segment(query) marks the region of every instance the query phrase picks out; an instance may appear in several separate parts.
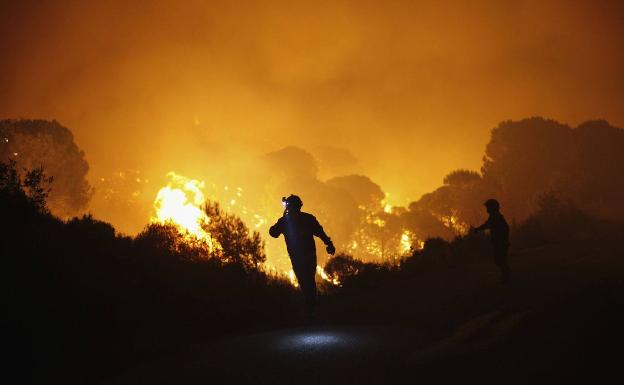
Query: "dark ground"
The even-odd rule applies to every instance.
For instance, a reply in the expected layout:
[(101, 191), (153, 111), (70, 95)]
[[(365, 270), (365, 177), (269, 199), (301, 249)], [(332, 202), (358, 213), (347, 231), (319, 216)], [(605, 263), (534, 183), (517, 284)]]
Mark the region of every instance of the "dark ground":
[(314, 323), (294, 322), (295, 326), (272, 330), (248, 331), (189, 346), (166, 357), (128, 370), (122, 375), (104, 382), (110, 384), (344, 384), (439, 383), (621, 383), (624, 379), (620, 369), (624, 361), (621, 349), (624, 338), (624, 294), (622, 250), (618, 244), (598, 245), (589, 242), (572, 245), (553, 245), (511, 253), (511, 264), (514, 271), (514, 284), (507, 288), (500, 285), (494, 265), (485, 259), (473, 263), (439, 267), (422, 273), (388, 277), (389, 282), (378, 282), (370, 287), (347, 287), (341, 292), (325, 298), (319, 318)]

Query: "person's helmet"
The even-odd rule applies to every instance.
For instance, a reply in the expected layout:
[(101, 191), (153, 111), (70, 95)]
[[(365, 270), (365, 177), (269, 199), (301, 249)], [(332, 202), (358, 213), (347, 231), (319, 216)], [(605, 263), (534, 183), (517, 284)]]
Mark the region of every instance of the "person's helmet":
[(492, 198), (485, 201), (484, 204), (486, 207), (486, 208), (490, 209), (491, 208), (495, 210), (500, 210), (500, 203), (495, 199)]
[(281, 198), (284, 205), (287, 209), (293, 209), (295, 210), (300, 209), (303, 205), (303, 203), (300, 197), (296, 195), (291, 194), (290, 196)]

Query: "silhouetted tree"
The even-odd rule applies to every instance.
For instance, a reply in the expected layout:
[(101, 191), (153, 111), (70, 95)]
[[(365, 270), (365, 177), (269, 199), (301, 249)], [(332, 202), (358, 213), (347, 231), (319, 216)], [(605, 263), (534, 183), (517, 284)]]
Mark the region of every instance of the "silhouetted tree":
[(440, 237), (446, 239), (451, 239), (457, 234), (454, 230), (443, 223), (439, 215), (425, 205), (424, 202), (418, 201), (410, 204), (409, 209), (406, 213), (402, 214), (402, 222), (405, 228), (411, 232), (419, 239), (425, 239), (431, 237)]
[(405, 226), (401, 216), (379, 210), (376, 212), (367, 212), (360, 223), (358, 229), (353, 238), (357, 245), (352, 251), (365, 260), (380, 263), (395, 263), (401, 257), (400, 244), (400, 239)]
[(348, 175), (333, 178), (325, 182), (330, 186), (341, 189), (352, 196), (355, 200), (359, 207), (362, 207), (366, 210), (375, 212), (381, 209), (383, 199), (386, 197), (381, 187), (369, 179), (368, 177), (360, 175)]
[(259, 264), (266, 261), (266, 256), (264, 250), (264, 242), (258, 232), (251, 232), (240, 218), (221, 209), (218, 203), (214, 202), (208, 202), (205, 206), (205, 211), (210, 220), (209, 222), (203, 225), (204, 230), (210, 234), (220, 245), (220, 249), (214, 251), (223, 262), (236, 263), (240, 264), (249, 270), (257, 269)]
[(462, 169), (457, 170), (453, 171), (446, 175), (443, 180), (444, 185), (447, 185), (455, 187), (464, 189), (468, 189), (472, 188), (477, 184), (481, 182), (481, 178), (480, 174), (474, 171), (470, 170)]
[(47, 213), (47, 200), (53, 178), (46, 175), (42, 167), (40, 167), (30, 170), (24, 169), (21, 176), (17, 168), (17, 164), (14, 160), (10, 160), (5, 163), (0, 161), (0, 191), (2, 202), (9, 205), (29, 205), (35, 210), (42, 213)]
[(84, 154), (75, 143), (71, 131), (55, 121), (37, 120), (0, 120), (0, 161), (5, 162), (12, 160), (16, 160), (19, 172), (23, 169), (34, 170), (41, 167), (45, 169), (47, 174), (54, 178), (54, 188), (49, 192), (48, 206), (57, 216), (66, 217), (78, 214), (85, 209), (93, 192), (86, 179), (89, 166), (84, 158)]
[(573, 161), (565, 171), (565, 180), (559, 193), (576, 204), (580, 208), (602, 218), (617, 219), (624, 219), (624, 207), (621, 203), (624, 192), (624, 136), (624, 130), (612, 126), (604, 120), (584, 122), (574, 129), (574, 143), (571, 151), (574, 157)]
[[(410, 210), (417, 212), (427, 212), (452, 231), (453, 235), (464, 233), (471, 223), (478, 222), (482, 211), (482, 204), (489, 194), (485, 185), (480, 175), (473, 171), (459, 169), (450, 173), (444, 178), (444, 185), (430, 193), (424, 195), (417, 201), (410, 204)], [(433, 233), (434, 223), (430, 223), (424, 236), (441, 236), (447, 238), (451, 235), (438, 230)]]
[(495, 195), (499, 198), (509, 217), (518, 220), (525, 218), (535, 209), (537, 196), (542, 192), (548, 190), (558, 190), (562, 182), (563, 172), (573, 159), (573, 130), (568, 126), (555, 121), (536, 117), (517, 121), (504, 121), (491, 131), (491, 141), (487, 144), (482, 169), (482, 174), (495, 188)]
[(320, 178), (325, 179), (341, 175), (349, 175), (359, 171), (359, 161), (353, 154), (351, 151), (345, 148), (328, 145), (315, 146), (312, 152), (318, 161)]
[(582, 211), (574, 204), (569, 201), (563, 201), (554, 191), (546, 191), (537, 197), (537, 209), (525, 220), (518, 225), (514, 233), (514, 237), (522, 247), (529, 247), (560, 242), (576, 242), (591, 239), (598, 241), (601, 235), (603, 225), (593, 217)]
[(318, 166), (314, 157), (308, 152), (300, 148), (292, 146), (288, 146), (276, 151), (268, 153), (264, 157), (265, 162), (269, 164), (274, 173), (281, 174), (287, 177), (307, 178), (316, 179), (318, 170)]

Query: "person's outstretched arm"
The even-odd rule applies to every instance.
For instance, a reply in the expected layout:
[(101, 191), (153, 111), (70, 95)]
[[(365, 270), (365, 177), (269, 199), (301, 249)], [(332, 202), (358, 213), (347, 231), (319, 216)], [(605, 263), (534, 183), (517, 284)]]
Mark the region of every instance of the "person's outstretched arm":
[(475, 232), (482, 231), (486, 229), (492, 228), (491, 227), (491, 220), (489, 217), (488, 220), (480, 226), (479, 226), (475, 228), (474, 229)]
[(319, 238), (325, 243), (327, 252), (333, 255), (335, 252), (335, 248), (331, 239), (325, 232), (323, 228), (320, 224), (316, 218), (314, 218), (313, 229), (313, 234)]
[(269, 232), (269, 233), (272, 237), (277, 238), (283, 233), (283, 217), (281, 217), (274, 225), (270, 227)]

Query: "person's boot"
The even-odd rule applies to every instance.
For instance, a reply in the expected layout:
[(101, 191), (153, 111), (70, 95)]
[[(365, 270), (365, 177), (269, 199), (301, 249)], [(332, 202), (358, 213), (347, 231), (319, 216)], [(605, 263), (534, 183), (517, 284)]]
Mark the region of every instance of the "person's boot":
[(314, 321), (318, 318), (317, 317), (318, 300), (316, 299), (315, 299), (314, 300), (307, 303), (307, 312), (308, 320), (310, 321)]

